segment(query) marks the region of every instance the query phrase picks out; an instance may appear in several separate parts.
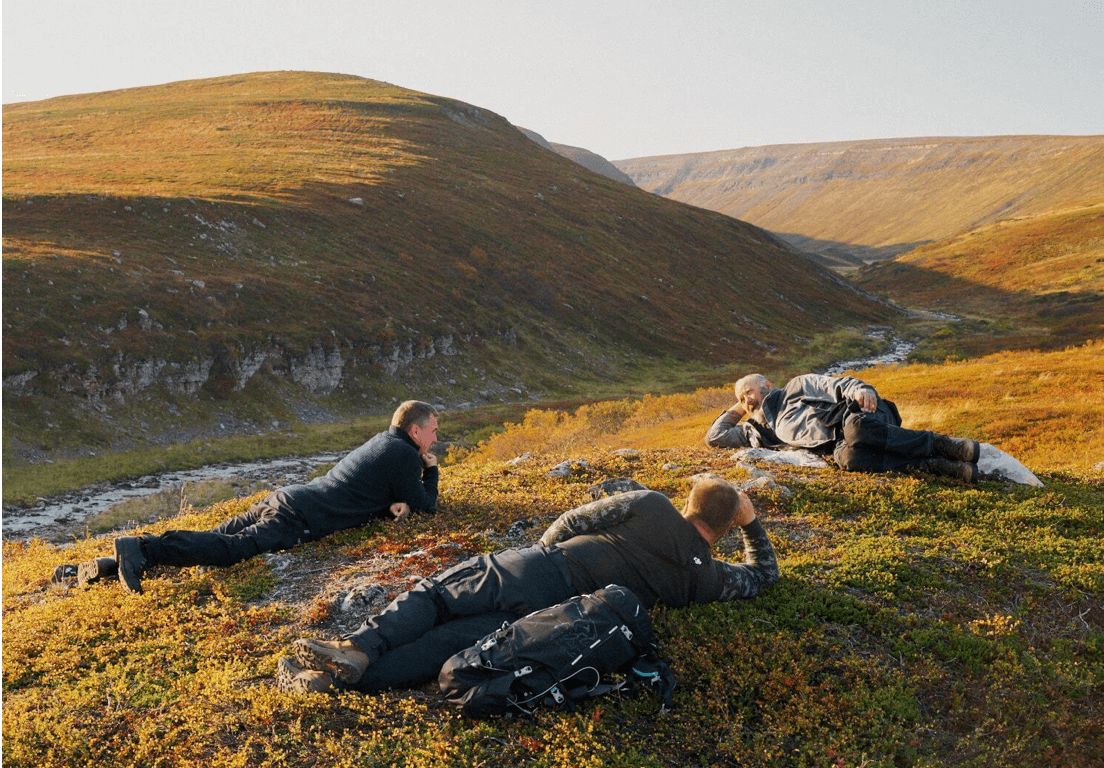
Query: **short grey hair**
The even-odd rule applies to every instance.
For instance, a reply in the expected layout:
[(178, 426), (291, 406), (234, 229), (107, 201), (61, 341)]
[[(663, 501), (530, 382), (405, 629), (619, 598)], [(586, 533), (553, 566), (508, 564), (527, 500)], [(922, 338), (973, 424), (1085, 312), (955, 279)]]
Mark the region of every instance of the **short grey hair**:
[(743, 392), (757, 389), (761, 390), (766, 389), (769, 383), (767, 378), (763, 375), (758, 373), (749, 374), (736, 381), (734, 389), (738, 398)]

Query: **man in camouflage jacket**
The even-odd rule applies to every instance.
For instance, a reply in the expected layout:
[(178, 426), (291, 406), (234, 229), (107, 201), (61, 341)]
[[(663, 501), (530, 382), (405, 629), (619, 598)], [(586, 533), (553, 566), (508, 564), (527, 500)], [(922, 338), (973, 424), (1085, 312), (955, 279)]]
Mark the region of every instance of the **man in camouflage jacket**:
[[(752, 597), (780, 578), (774, 550), (748, 496), (715, 474), (700, 476), (681, 512), (663, 494), (645, 489), (602, 499), (564, 513), (542, 536), (538, 545), (476, 557), (423, 581), (366, 621), (358, 630), (340, 641), (301, 639), (296, 644), (297, 662), (282, 659), (278, 672), (284, 686), (304, 690), (330, 690), (335, 682), (368, 692), (387, 687), (407, 687), (436, 677), (442, 663), (505, 622), (614, 583), (630, 588), (647, 607), (659, 602), (674, 607)], [(734, 526), (739, 526), (744, 542), (745, 562), (737, 565), (712, 558), (711, 547)]]

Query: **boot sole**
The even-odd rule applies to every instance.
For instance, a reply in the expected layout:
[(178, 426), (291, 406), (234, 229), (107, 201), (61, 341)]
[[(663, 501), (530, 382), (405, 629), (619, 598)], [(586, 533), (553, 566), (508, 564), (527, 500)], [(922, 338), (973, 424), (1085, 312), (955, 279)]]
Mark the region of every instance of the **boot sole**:
[(333, 687), (329, 685), (326, 689), (312, 688), (311, 682), (300, 677), (306, 671), (295, 665), (293, 661), (287, 658), (280, 658), (277, 664), (276, 674), (277, 684), (281, 689), (290, 691), (312, 693), (333, 693)]
[(318, 644), (308, 639), (301, 639), (296, 642), (296, 660), (305, 668), (328, 672), (336, 679), (348, 684), (355, 684), (364, 673), (367, 667), (350, 658), (341, 652)]
[(77, 568), (77, 581), (78, 585), (83, 586), (91, 585), (108, 578), (117, 575), (117, 568), (109, 566), (102, 566), (100, 561), (110, 559), (108, 558), (98, 558), (98, 559), (81, 563)]

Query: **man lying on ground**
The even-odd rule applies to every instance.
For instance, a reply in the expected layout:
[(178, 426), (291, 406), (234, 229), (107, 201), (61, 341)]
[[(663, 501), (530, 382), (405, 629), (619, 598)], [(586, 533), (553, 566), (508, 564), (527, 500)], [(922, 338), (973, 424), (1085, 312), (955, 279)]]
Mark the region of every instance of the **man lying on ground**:
[(776, 388), (762, 374), (749, 374), (735, 383), (736, 403), (716, 419), (704, 438), (708, 445), (721, 448), (750, 447), (773, 449), (799, 448), (822, 454), (832, 454), (835, 461), (843, 470), (872, 472), (918, 470), (957, 478), (969, 483), (977, 483), (980, 445), (976, 440), (951, 437), (930, 431), (904, 429), (896, 405), (880, 397), (872, 386), (856, 378), (809, 374), (794, 377), (782, 388)]
[[(702, 475), (694, 485), (681, 512), (661, 493), (645, 490), (607, 497), (564, 513), (542, 536), (538, 545), (472, 558), (414, 586), (344, 639), (333, 641), (302, 639), (296, 642), (296, 660), (280, 659), (277, 672), (281, 686), (295, 690), (330, 691), (336, 686), (370, 692), (390, 687), (412, 687), (435, 679), (446, 660), (509, 621), (611, 584), (627, 586), (648, 608), (657, 602), (674, 607), (752, 597), (780, 578), (774, 550), (748, 496), (717, 475)], [(739, 526), (744, 540), (745, 563), (733, 564), (711, 558), (710, 549), (732, 526)]]
[(145, 569), (158, 565), (183, 566), (229, 566), (267, 552), (282, 550), (379, 519), (403, 520), (413, 509), (434, 513), (438, 492), (438, 459), (429, 451), (436, 440), (437, 410), (427, 403), (412, 400), (402, 403), (393, 415), (391, 426), (348, 454), (325, 475), (306, 483), (276, 490), (244, 512), (209, 531), (172, 530), (160, 535), (127, 536), (114, 539), (114, 557), (102, 557), (78, 565), (57, 566), (53, 580), (64, 581), (75, 568), (78, 584), (88, 584), (117, 575), (126, 590), (142, 593), (140, 577)]

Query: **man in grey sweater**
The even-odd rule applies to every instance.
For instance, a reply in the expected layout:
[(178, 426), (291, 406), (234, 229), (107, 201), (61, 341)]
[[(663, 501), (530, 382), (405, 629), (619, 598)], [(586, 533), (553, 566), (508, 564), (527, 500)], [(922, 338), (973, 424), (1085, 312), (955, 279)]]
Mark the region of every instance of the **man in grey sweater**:
[[(753, 597), (780, 578), (774, 551), (747, 495), (716, 475), (705, 475), (697, 480), (681, 512), (663, 494), (647, 490), (618, 494), (566, 512), (543, 534), (538, 545), (472, 558), (414, 586), (344, 639), (333, 641), (303, 639), (296, 642), (296, 660), (282, 659), (277, 671), (282, 685), (296, 690), (328, 691), (339, 685), (369, 692), (383, 688), (415, 685), (435, 678), (444, 661), (502, 623), (613, 583), (627, 587), (648, 607), (658, 602), (672, 607)], [(737, 565), (712, 558), (711, 547), (733, 526), (739, 527), (744, 541), (745, 562)]]
[[(436, 439), (437, 410), (427, 403), (412, 400), (402, 403), (393, 415), (391, 426), (348, 454), (323, 477), (275, 491), (243, 513), (208, 531), (171, 530), (160, 535), (127, 536), (114, 539), (114, 557), (103, 557), (75, 566), (77, 583), (88, 584), (117, 575), (126, 590), (142, 593), (140, 577), (145, 569), (155, 565), (188, 566), (229, 566), (265, 552), (281, 550), (378, 519), (401, 520), (414, 509), (434, 513), (438, 492), (438, 459), (429, 451)], [(64, 580), (69, 565), (56, 568), (55, 580)]]
[(773, 449), (800, 448), (831, 455), (842, 469), (853, 471), (888, 471), (917, 469), (957, 478), (969, 483), (977, 483), (980, 446), (977, 440), (956, 438), (929, 431), (905, 429), (895, 404), (880, 397), (872, 386), (852, 376), (835, 377), (819, 374), (808, 374), (792, 378), (781, 388), (774, 387), (763, 374), (749, 374), (735, 383), (736, 404), (716, 418), (705, 436), (707, 445), (721, 448), (754, 447)]

